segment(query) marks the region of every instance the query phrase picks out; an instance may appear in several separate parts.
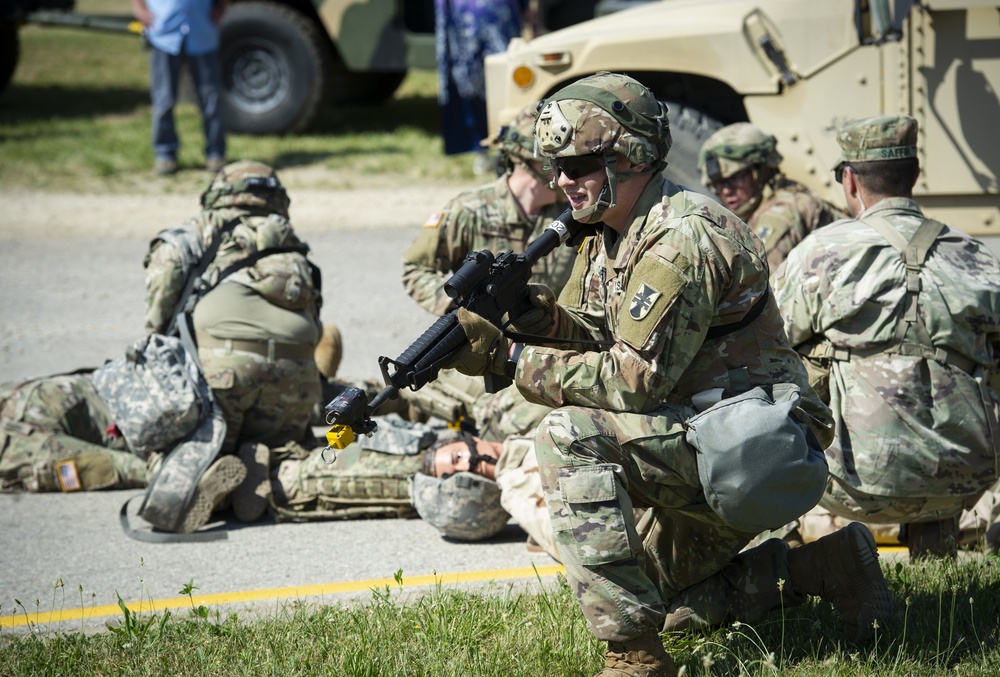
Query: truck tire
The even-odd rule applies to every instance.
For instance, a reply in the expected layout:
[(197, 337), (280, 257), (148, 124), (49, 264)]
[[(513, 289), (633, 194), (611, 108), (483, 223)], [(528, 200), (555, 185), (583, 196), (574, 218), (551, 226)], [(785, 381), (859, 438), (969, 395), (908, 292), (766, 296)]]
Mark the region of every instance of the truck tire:
[(332, 77), (329, 99), (330, 103), (359, 105), (380, 104), (391, 98), (406, 76), (407, 71), (379, 72), (351, 72), (345, 71), (335, 71)]
[(697, 165), (697, 159), (701, 147), (711, 134), (723, 126), (721, 122), (691, 106), (674, 101), (664, 100), (663, 103), (667, 106), (672, 140), (671, 148), (668, 154), (668, 164), (663, 173), (669, 179), (673, 182), (699, 192), (710, 194), (710, 190), (702, 185)]
[(13, 22), (2, 20), (0, 24), (0, 93), (4, 90), (11, 80), (17, 65), (19, 57), (19, 38), (17, 25)]
[(314, 22), (301, 13), (287, 6), (270, 2), (252, 1), (234, 3), (226, 13), (220, 29), (220, 57), (224, 81), (223, 105), (227, 129), (231, 132), (261, 135), (297, 132), (309, 126), (316, 116), (330, 77), (331, 59), (327, 41)]

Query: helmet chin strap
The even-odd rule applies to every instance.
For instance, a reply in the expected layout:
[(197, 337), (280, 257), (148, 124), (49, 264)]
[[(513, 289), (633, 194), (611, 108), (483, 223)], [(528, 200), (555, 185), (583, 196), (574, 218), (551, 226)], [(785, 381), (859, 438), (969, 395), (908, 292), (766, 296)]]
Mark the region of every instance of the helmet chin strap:
[(608, 153), (603, 156), (605, 168), (606, 180), (594, 204), (579, 210), (572, 210), (572, 218), (583, 223), (595, 223), (599, 221), (607, 209), (616, 206), (616, 199), (618, 175), (615, 169), (616, 162), (616, 154)]

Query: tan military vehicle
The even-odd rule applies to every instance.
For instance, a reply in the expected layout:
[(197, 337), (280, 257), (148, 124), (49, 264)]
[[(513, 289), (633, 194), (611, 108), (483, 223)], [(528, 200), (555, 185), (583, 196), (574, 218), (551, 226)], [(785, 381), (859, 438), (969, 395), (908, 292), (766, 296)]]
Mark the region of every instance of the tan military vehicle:
[(1000, 148), (996, 129), (1000, 121), (1000, 8), (995, 0), (819, 0), (664, 0), (589, 21), (527, 41), (513, 40), (507, 52), (486, 58), (487, 96), (491, 129), (514, 115), (520, 108), (585, 75), (604, 70), (629, 73), (652, 88), (669, 106), (674, 143), (667, 172), (677, 182), (700, 189), (695, 162), (699, 146), (716, 127), (738, 121), (749, 121), (776, 136), (786, 172), (842, 206), (843, 198), (830, 170), (839, 157), (834, 132), (845, 120), (873, 115), (903, 113), (916, 117), (920, 124), (919, 153), (922, 171), (914, 196), (931, 215), (980, 236), (1000, 235)]
[[(391, 98), (410, 68), (435, 69), (435, 0), (232, 0), (220, 27), (220, 54), (224, 79), (223, 102), (230, 131), (253, 134), (279, 134), (305, 130), (325, 106), (343, 104), (374, 104)], [(19, 60), (18, 29), (25, 23), (140, 33), (143, 28), (128, 15), (113, 15), (76, 12), (77, 0), (0, 0), (0, 93), (9, 82)], [(535, 23), (544, 30), (554, 30), (649, 0), (537, 0)], [(80, 4), (114, 7), (117, 11), (122, 3), (97, 1)]]

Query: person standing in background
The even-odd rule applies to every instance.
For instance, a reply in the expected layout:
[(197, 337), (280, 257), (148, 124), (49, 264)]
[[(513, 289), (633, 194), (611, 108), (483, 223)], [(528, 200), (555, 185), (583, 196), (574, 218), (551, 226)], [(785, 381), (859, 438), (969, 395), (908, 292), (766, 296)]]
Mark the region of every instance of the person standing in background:
[(155, 170), (158, 175), (172, 175), (177, 171), (179, 142), (174, 119), (174, 109), (177, 101), (181, 67), (186, 63), (193, 79), (203, 122), (205, 145), (206, 169), (214, 173), (220, 171), (225, 164), (226, 144), (225, 129), (220, 106), (222, 79), (219, 55), (219, 23), (230, 0), (131, 0), (133, 15), (146, 28), (145, 36), (150, 46), (150, 78), (152, 109), (152, 142), (155, 155)]
[(478, 173), (485, 173), (489, 164), (480, 142), (488, 133), (485, 93), (484, 58), (488, 55), (504, 51), (511, 39), (520, 36), (524, 0), (435, 0), (436, 34), (436, 46), (439, 82), (439, 98), (445, 153), (450, 155), (472, 152), (478, 153), (474, 169)]

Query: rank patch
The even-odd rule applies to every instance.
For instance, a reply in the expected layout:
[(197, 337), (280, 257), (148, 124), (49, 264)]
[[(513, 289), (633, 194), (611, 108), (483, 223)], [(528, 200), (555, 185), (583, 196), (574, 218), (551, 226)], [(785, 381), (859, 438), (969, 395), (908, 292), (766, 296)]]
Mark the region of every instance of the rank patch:
[(629, 315), (636, 320), (642, 320), (649, 313), (656, 301), (661, 295), (661, 293), (643, 281), (641, 286), (636, 292), (630, 302)]
[(429, 216), (427, 221), (423, 225), (424, 228), (434, 228), (438, 227), (443, 217), (443, 212), (434, 212)]

